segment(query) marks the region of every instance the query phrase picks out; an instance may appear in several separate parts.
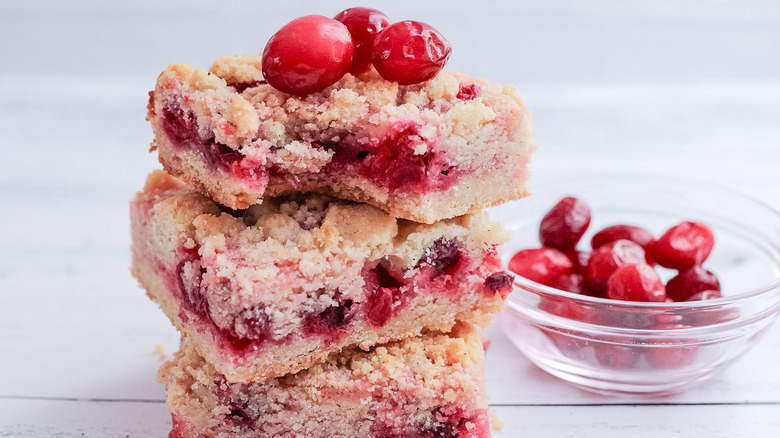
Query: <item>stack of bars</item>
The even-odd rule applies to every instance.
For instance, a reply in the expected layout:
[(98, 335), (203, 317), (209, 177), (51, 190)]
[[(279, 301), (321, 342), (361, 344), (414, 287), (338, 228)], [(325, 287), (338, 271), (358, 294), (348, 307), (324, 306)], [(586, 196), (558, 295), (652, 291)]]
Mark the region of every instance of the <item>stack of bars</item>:
[(490, 222), (484, 208), (526, 195), (527, 163), (534, 148), (529, 112), (514, 89), (444, 70), (428, 82), (405, 87), (382, 79), (372, 70), (356, 77), (349, 74), (324, 91), (298, 97), (278, 92), (263, 81), (259, 56), (220, 57), (208, 71), (174, 64), (161, 74), (149, 100), (148, 117), (155, 134), (153, 147), (166, 171), (153, 171), (131, 205), (134, 276), (182, 334), (181, 349), (159, 371), (173, 420), (172, 437), (488, 437), (490, 433), (484, 384), (483, 340), (475, 326), (485, 327), (511, 290), (512, 277), (503, 267), (497, 250), (508, 237), (499, 224)]

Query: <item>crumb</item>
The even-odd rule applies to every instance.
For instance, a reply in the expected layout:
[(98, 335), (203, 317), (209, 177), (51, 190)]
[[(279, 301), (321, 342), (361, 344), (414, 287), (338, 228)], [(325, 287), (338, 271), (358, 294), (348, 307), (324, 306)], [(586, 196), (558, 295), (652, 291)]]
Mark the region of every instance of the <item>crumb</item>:
[(165, 353), (164, 348), (160, 343), (155, 346), (155, 350), (154, 350), (158, 357), (161, 361), (164, 361), (168, 359), (168, 355)]
[(488, 416), (489, 416), (492, 429), (496, 431), (499, 431), (503, 430), (505, 425), (499, 420), (497, 415), (493, 409), (489, 407), (488, 412)]

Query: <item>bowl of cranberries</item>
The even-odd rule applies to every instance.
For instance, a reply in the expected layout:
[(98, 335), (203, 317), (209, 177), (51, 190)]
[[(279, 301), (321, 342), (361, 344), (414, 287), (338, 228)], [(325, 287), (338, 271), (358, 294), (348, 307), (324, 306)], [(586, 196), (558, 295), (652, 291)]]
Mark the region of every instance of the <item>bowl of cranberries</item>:
[(657, 396), (676, 393), (709, 377), (745, 354), (758, 340), (780, 313), (780, 213), (760, 202), (726, 188), (669, 178), (582, 175), (534, 187), (533, 196), (491, 210), (492, 218), (502, 220), (515, 236), (505, 247), (504, 259), (510, 271), (515, 272), (514, 289), (500, 318), (501, 325), (514, 344), (538, 367), (581, 388), (605, 394)]

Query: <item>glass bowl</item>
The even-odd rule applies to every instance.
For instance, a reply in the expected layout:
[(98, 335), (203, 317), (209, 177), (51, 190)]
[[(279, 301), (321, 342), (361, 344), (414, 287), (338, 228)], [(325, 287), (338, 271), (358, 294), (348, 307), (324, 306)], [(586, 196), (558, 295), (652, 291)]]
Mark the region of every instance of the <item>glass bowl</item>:
[[(490, 218), (502, 221), (515, 236), (504, 248), (504, 263), (518, 250), (539, 247), (538, 232), (540, 220), (549, 209), (565, 196), (576, 196), (588, 203), (592, 211), (592, 223), (577, 248), (590, 250), (589, 241), (594, 233), (608, 225), (627, 224), (642, 226), (658, 237), (668, 228), (684, 220), (704, 221), (714, 230), (715, 246), (704, 266), (714, 272), (721, 281), (723, 298), (692, 302), (658, 303), (620, 301), (580, 295), (552, 288), (516, 275), (506, 309), (498, 316), (504, 331), (529, 360), (549, 373), (585, 389), (603, 394), (656, 396), (676, 393), (707, 378), (745, 354), (767, 330), (780, 312), (780, 214), (764, 204), (727, 188), (687, 180), (620, 175), (608, 176), (582, 174), (535, 187), (531, 197), (491, 209)], [(677, 272), (659, 268), (659, 273), (665, 282)]]

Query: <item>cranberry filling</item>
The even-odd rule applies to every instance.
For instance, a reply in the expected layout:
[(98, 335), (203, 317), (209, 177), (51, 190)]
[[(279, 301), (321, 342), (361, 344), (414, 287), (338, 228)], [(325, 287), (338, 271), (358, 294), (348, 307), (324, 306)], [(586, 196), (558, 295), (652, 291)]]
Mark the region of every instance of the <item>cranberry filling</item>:
[[(401, 425), (402, 431), (398, 427), (379, 422), (372, 424), (370, 436), (378, 438), (399, 438), (403, 437), (428, 438), (485, 438), (489, 436), (490, 427), (486, 409), (478, 410), (473, 416), (467, 417), (465, 411), (449, 406), (443, 406), (433, 410), (430, 417), (425, 421), (414, 426), (415, 430), (408, 430), (405, 424)], [(473, 427), (466, 426), (469, 422), (474, 423)]]
[(264, 311), (262, 306), (253, 306), (242, 310), (236, 318), (234, 325), (236, 330), (240, 329), (242, 333), (241, 335), (236, 334), (235, 337), (255, 341), (263, 341), (269, 334), (268, 326), (269, 320), (268, 316)]
[[(480, 410), (470, 417), (464, 410), (441, 407), (432, 411), (432, 417), (435, 421), (431, 424), (427, 422), (420, 430), (422, 437), (470, 438), (483, 438), (489, 436), (489, 421), (487, 415), (486, 410)], [(474, 427), (466, 427), (469, 422), (474, 423)]]
[(339, 302), (339, 306), (331, 306), (319, 313), (315, 314), (311, 314), (305, 319), (304, 324), (306, 333), (328, 336), (337, 339), (344, 329), (352, 320), (354, 316), (354, 303), (352, 299), (342, 299), (338, 290), (334, 295), (334, 299)]
[[(245, 310), (237, 317), (236, 324), (242, 326), (242, 331), (247, 334), (240, 336), (233, 330), (224, 329), (216, 325), (210, 315), (210, 308), (201, 283), (206, 271), (199, 258), (197, 247), (191, 249), (182, 247), (178, 250), (181, 260), (169, 275), (168, 280), (169, 288), (180, 302), (180, 308), (179, 317), (185, 321), (196, 321), (210, 326), (217, 337), (217, 342), (224, 348), (229, 348), (235, 352), (243, 351), (251, 345), (264, 341), (267, 335), (266, 320), (257, 317), (263, 313), (255, 308)], [(200, 265), (198, 273), (195, 278), (188, 274), (185, 267), (187, 263)]]
[(247, 89), (259, 86), (268, 83), (264, 80), (259, 81), (247, 82), (234, 82), (228, 81), (228, 85), (233, 86), (236, 90), (236, 92), (241, 93)]
[(428, 150), (417, 154), (417, 147), (424, 142), (419, 132), (420, 126), (410, 122), (400, 122), (394, 125), (389, 135), (381, 141), (374, 156), (369, 155), (366, 159), (368, 164), (363, 170), (363, 176), (370, 177), (382, 182), (391, 190), (402, 188), (406, 191), (415, 191), (425, 193), (429, 191), (442, 191), (454, 186), (456, 175), (450, 170), (454, 169), (428, 146)]
[(455, 242), (438, 238), (428, 250), (426, 256), (421, 262), (425, 262), (433, 267), (433, 278), (447, 274), (452, 274), (456, 269), (461, 260), (460, 248)]
[(257, 415), (250, 409), (248, 401), (235, 396), (231, 386), (223, 376), (215, 382), (217, 389), (216, 394), (222, 404), (230, 409), (229, 413), (225, 414), (225, 421), (228, 425), (246, 428), (253, 428), (258, 419)]
[(503, 272), (499, 272), (492, 274), (485, 279), (485, 283), (486, 295), (491, 295), (492, 293), (499, 292), (504, 299), (509, 294), (510, 290), (507, 290), (511, 287), (514, 277), (509, 273), (505, 271)]
[(467, 85), (463, 83), (459, 83), (459, 90), (456, 96), (456, 98), (463, 100), (472, 100), (480, 96), (482, 91), (480, 86), (476, 84), (471, 84)]
[(457, 438), (459, 437), (459, 429), (457, 424), (453, 424), (449, 422), (441, 422), (437, 421), (432, 424), (424, 424), (420, 429), (420, 436), (425, 437), (434, 437)]
[(431, 150), (432, 142), (423, 139), (420, 133), (420, 126), (411, 122), (396, 122), (381, 139), (367, 144), (358, 144), (350, 135), (343, 135), (344, 140), (337, 142), (321, 142), (321, 148), (334, 151), (334, 157), (328, 168), (329, 173), (341, 173), (356, 174), (392, 191), (423, 194), (448, 190), (457, 183), (464, 171), (451, 165), (443, 154)]
[(185, 320), (193, 316), (202, 319), (208, 316), (209, 309), (208, 302), (201, 291), (201, 282), (202, 278), (205, 273), (205, 268), (201, 266), (195, 279), (187, 279), (186, 264), (199, 265), (198, 247), (190, 248), (179, 248), (182, 259), (176, 266), (173, 277), (175, 285), (172, 289), (177, 297), (182, 303), (182, 312), (180, 312), (180, 317)]
[(239, 152), (223, 144), (216, 142), (215, 137), (211, 134), (204, 138), (199, 133), (197, 119), (191, 111), (186, 111), (176, 102), (166, 104), (163, 108), (163, 114), (161, 118), (161, 128), (176, 147), (183, 149), (189, 149), (201, 153), (210, 167), (228, 173), (232, 173), (241, 179), (257, 184), (264, 184), (264, 179), (268, 177), (263, 169), (258, 169), (249, 162), (245, 163), (243, 155)]
[(412, 297), (402, 289), (403, 284), (389, 273), (380, 263), (363, 274), (368, 297), (367, 304), (367, 319), (372, 325), (380, 327), (386, 324), (389, 319)]
[(171, 412), (172, 422), (172, 429), (169, 433), (168, 438), (184, 438), (186, 430), (186, 422), (179, 419), (177, 415)]
[(226, 421), (231, 425), (240, 427), (249, 428), (253, 427), (257, 420), (248, 408), (248, 403), (244, 401), (240, 400), (231, 400), (228, 406), (231, 409), (229, 414), (226, 415)]

